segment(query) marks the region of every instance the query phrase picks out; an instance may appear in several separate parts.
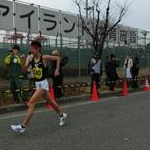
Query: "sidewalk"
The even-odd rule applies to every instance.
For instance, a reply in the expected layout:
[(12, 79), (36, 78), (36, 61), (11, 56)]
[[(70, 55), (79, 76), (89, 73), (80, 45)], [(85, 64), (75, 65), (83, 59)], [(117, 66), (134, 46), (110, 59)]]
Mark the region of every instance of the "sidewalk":
[[(8, 113), (13, 112), (25, 110), (27, 110), (27, 107), (23, 104), (11, 104), (13, 105), (4, 106), (0, 108), (0, 114)], [(90, 102), (90, 95), (88, 94), (81, 94), (83, 95), (69, 97), (62, 99), (57, 100), (58, 103), (61, 104), (69, 103), (73, 102), (89, 100)], [(116, 96), (120, 96), (121, 98), (121, 93), (122, 89), (119, 89), (115, 91), (102, 91), (100, 94), (100, 99), (106, 97)], [(36, 106), (36, 108), (46, 107), (44, 106), (46, 106), (46, 102), (44, 101), (39, 102)], [(129, 93), (132, 92), (142, 91), (140, 90), (142, 89), (128, 89)]]
[[(13, 104), (12, 95), (11, 91), (10, 90), (10, 81), (8, 79), (4, 79), (0, 78), (1, 85), (0, 86), (0, 109), (3, 106), (10, 105), (8, 104)], [(64, 76), (64, 89), (66, 89), (67, 93), (67, 94), (65, 95), (70, 96), (72, 92), (74, 93), (75, 91), (76, 89), (75, 88), (77, 87), (77, 91), (78, 89), (77, 85), (82, 86), (83, 83), (89, 83), (90, 81), (90, 77), (86, 77), (76, 78), (78, 77), (70, 78), (66, 77), (66, 79)], [(27, 91), (31, 89), (28, 88), (29, 85), (28, 80), (23, 80), (22, 82), (22, 86), (24, 90), (25, 88), (25, 92), (29, 92)], [(51, 81), (50, 78), (49, 80), (48, 78), (50, 84)], [(72, 90), (71, 92), (68, 90)], [(72, 94), (74, 95), (76, 94), (74, 94)]]

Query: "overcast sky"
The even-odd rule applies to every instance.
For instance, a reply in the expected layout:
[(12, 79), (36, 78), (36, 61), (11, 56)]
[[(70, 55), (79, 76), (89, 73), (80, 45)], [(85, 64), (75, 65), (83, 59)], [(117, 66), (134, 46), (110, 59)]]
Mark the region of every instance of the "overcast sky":
[[(128, 10), (128, 14), (126, 16), (123, 21), (124, 23), (122, 24), (129, 26), (136, 28), (137, 28), (150, 31), (150, 0), (128, 0), (128, 2), (130, 5)], [(77, 6), (71, 1), (73, 0), (20, 0), (22, 1), (44, 6), (57, 9), (75, 13), (78, 12)], [(123, 0), (119, 0), (117, 1), (124, 2), (124, 0)]]

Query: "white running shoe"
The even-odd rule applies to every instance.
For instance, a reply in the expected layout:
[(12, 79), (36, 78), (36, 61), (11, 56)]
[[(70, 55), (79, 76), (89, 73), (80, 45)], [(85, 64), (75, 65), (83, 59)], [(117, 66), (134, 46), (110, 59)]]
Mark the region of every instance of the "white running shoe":
[(65, 114), (64, 112), (62, 117), (60, 117), (60, 121), (59, 125), (61, 126), (65, 125), (66, 120), (67, 116), (66, 112)]
[(21, 128), (23, 127), (20, 125), (11, 125), (11, 129), (16, 132), (24, 133), (25, 132), (25, 128)]

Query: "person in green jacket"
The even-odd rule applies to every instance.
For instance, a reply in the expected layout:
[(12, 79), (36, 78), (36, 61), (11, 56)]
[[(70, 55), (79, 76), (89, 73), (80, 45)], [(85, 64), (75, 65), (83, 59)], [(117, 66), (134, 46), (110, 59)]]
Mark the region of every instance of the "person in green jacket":
[(21, 91), (22, 83), (23, 74), (22, 67), (21, 68), (23, 58), (25, 58), (25, 56), (24, 55), (20, 55), (20, 47), (18, 45), (14, 45), (12, 49), (10, 50), (8, 55), (6, 56), (4, 60), (5, 64), (8, 68), (8, 74), (10, 81), (10, 87), (13, 97), (14, 103), (19, 103), (19, 100), (21, 100), (25, 101), (25, 99), (23, 95), (23, 92)]

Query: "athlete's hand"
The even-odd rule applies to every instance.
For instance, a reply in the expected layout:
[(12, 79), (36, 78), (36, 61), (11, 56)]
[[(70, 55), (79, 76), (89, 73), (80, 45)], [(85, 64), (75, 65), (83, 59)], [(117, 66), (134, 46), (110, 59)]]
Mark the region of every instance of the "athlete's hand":
[(26, 61), (29, 62), (33, 59), (33, 55), (31, 53), (29, 56), (28, 54)]
[(57, 68), (56, 67), (54, 76), (58, 76), (59, 74), (59, 68)]
[(33, 58), (33, 55), (32, 54), (27, 56), (25, 64), (26, 70), (27, 72), (27, 68), (28, 68), (30, 63)]

